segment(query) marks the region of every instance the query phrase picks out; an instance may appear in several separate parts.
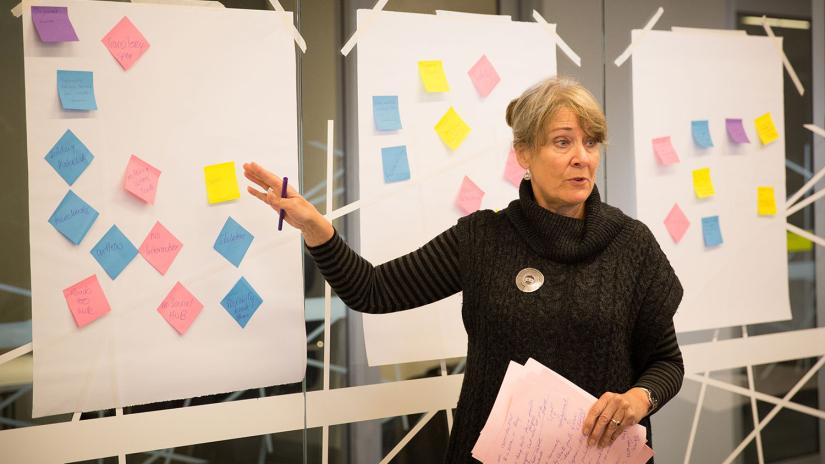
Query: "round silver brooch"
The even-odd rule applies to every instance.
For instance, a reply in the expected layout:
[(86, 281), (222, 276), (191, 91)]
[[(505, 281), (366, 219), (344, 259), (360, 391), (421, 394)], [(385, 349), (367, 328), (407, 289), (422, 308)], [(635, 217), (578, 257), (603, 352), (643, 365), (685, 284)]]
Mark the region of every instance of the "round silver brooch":
[(532, 268), (524, 268), (516, 275), (516, 285), (521, 292), (530, 293), (536, 291), (544, 284), (544, 277), (542, 273), (536, 269)]

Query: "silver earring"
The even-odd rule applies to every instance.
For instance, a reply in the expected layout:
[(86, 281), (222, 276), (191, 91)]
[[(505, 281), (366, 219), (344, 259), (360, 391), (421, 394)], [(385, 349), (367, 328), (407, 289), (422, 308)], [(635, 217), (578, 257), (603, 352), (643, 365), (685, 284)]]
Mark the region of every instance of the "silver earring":
[(528, 170), (526, 171), (525, 172), (523, 178), (525, 180), (531, 180), (531, 175), (529, 170)]

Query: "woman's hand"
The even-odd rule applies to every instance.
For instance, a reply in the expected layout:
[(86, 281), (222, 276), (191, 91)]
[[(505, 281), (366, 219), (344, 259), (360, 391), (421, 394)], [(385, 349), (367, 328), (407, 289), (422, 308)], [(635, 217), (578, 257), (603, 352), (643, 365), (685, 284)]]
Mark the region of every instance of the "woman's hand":
[(610, 446), (626, 428), (636, 424), (647, 415), (650, 406), (645, 392), (638, 388), (633, 388), (622, 394), (605, 392), (591, 408), (585, 419), (582, 431), (584, 435), (588, 436), (588, 446), (597, 445), (601, 447)]
[(317, 209), (300, 195), (295, 189), (288, 185), (286, 197), (281, 199), (282, 179), (273, 173), (254, 163), (244, 163), (244, 176), (249, 180), (258, 185), (263, 191), (258, 190), (251, 186), (247, 186), (247, 191), (252, 195), (270, 206), (279, 213), (283, 209), (286, 214), (284, 219), (290, 225), (301, 231), (308, 246), (318, 246), (328, 241), (335, 234), (331, 223), (319, 213)]

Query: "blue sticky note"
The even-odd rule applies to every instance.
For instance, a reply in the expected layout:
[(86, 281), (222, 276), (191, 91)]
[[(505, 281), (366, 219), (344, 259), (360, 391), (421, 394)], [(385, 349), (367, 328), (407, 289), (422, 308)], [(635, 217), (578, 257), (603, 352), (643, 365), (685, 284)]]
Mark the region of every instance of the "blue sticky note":
[(111, 279), (116, 279), (117, 277), (134, 258), (138, 252), (137, 248), (129, 241), (116, 225), (113, 225), (91, 250), (92, 255), (104, 269)]
[(69, 240), (76, 245), (80, 243), (99, 215), (97, 211), (73, 192), (70, 189), (51, 216), (48, 221), (51, 225)]
[(373, 96), (373, 113), (376, 129), (380, 131), (393, 131), (402, 129), (399, 111), (398, 100), (398, 96)]
[(402, 181), (410, 179), (410, 170), (407, 155), (406, 146), (402, 145), (403, 146), (387, 147), (382, 148), (382, 162), (384, 179), (385, 183), (390, 183)]
[(215, 242), (213, 248), (237, 268), (239, 266), (254, 238), (255, 237), (233, 219), (230, 216), (226, 221)]
[(93, 79), (93, 73), (89, 71), (77, 71), (57, 70), (57, 78), (58, 92), (63, 110), (96, 110), (97, 108), (94, 92)]
[(723, 243), (722, 233), (720, 229), (719, 216), (702, 217), (702, 228), (705, 247), (712, 247), (720, 245)]
[(701, 148), (709, 148), (714, 146), (712, 140), (709, 130), (709, 124), (708, 120), (695, 120), (691, 122), (692, 136), (695, 144)]
[(45, 159), (68, 184), (72, 185), (92, 161), (94, 157), (88, 149), (75, 135), (71, 130), (67, 130), (46, 155)]
[(262, 299), (244, 277), (240, 279), (223, 299), (221, 304), (243, 329), (264, 300)]

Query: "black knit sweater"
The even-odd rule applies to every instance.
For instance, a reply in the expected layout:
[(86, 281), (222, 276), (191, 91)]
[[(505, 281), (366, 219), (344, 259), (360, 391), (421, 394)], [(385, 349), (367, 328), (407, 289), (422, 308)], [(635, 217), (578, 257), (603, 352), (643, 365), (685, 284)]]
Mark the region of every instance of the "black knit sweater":
[[(309, 249), (320, 270), (344, 302), (355, 310), (372, 313), (386, 313), (421, 306), (463, 290), (462, 316), (468, 336), (467, 364), (446, 459), (448, 463), (476, 462), (469, 455), (492, 407), (509, 361), (525, 362), (531, 357), (546, 365), (597, 397), (607, 391), (624, 392), (637, 385), (651, 389), (660, 400), (660, 407), (677, 394), (683, 380), (683, 366), (672, 320), (682, 296), (682, 287), (650, 230), (644, 225), (601, 201), (596, 187), (585, 204), (585, 218), (580, 220), (551, 213), (535, 202), (530, 181), (522, 181), (519, 198), (501, 212), (480, 211), (459, 220), (457, 224), (412, 253), (374, 267), (346, 245), (337, 233), (328, 243)], [(546, 278), (542, 287), (533, 293), (522, 293), (514, 284), (517, 273), (528, 266), (539, 270)], [(647, 417), (641, 423), (647, 427), (650, 441), (650, 423)]]

